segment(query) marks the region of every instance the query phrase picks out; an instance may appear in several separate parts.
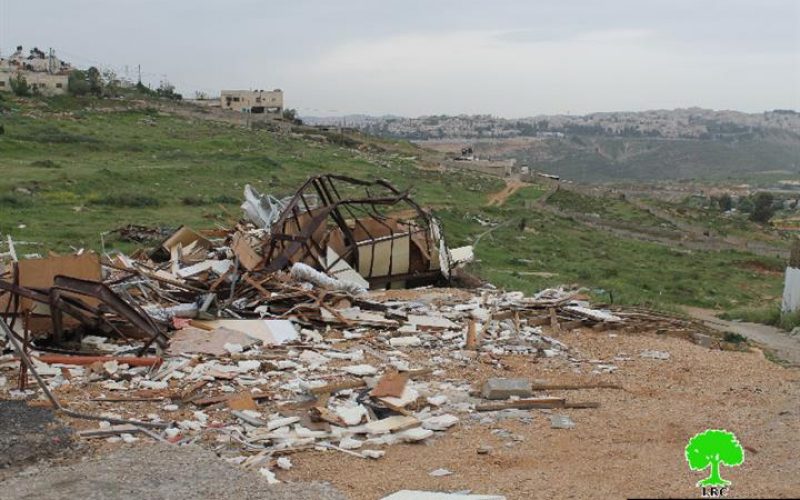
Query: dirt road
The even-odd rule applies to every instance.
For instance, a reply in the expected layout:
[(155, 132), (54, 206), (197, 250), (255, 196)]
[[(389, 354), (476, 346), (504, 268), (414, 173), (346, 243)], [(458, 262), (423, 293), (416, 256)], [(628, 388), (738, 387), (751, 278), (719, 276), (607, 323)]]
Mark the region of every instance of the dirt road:
[(501, 206), (505, 203), (507, 199), (515, 193), (521, 188), (527, 185), (527, 184), (516, 179), (508, 179), (506, 182), (506, 186), (500, 191), (489, 195), (488, 199), (487, 206)]
[(706, 325), (719, 331), (735, 333), (746, 337), (751, 340), (763, 345), (774, 353), (776, 357), (796, 367), (800, 367), (800, 338), (775, 327), (755, 323), (727, 321), (715, 317), (720, 312), (714, 310), (690, 307), (684, 307), (688, 314), (694, 318), (703, 321)]

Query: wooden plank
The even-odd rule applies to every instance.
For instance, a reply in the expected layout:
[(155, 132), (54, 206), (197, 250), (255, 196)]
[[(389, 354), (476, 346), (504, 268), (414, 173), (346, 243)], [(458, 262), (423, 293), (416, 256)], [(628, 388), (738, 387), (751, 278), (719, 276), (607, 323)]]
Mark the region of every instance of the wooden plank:
[(550, 321), (550, 325), (553, 331), (556, 332), (560, 332), (561, 330), (561, 326), (560, 326), (555, 308), (549, 308)]
[(595, 389), (623, 389), (621, 385), (606, 383), (586, 383), (564, 384), (538, 384), (534, 383), (532, 386), (532, 390), (536, 391), (557, 390), (572, 390)]
[(329, 384), (316, 388), (312, 388), (310, 392), (313, 394), (328, 394), (340, 391), (341, 390), (358, 388), (367, 386), (364, 380), (358, 379), (360, 380), (347, 380)]
[(476, 324), (474, 320), (469, 320), (467, 334), (466, 338), (465, 349), (470, 350), (476, 350), (478, 347), (478, 341)]
[[(237, 394), (224, 394), (222, 395), (214, 396), (203, 398), (193, 399), (189, 401), (193, 404), (199, 406), (207, 406), (213, 404), (219, 403), (226, 402), (230, 399), (234, 398), (238, 396)], [(255, 400), (268, 399), (271, 397), (271, 393), (264, 393), (262, 394), (251, 394), (250, 397)]]
[(565, 398), (556, 398), (551, 397), (547, 398), (536, 398), (513, 400), (505, 401), (494, 403), (483, 403), (476, 405), (476, 411), (495, 411), (514, 408), (517, 409), (542, 409), (563, 408), (566, 402)]

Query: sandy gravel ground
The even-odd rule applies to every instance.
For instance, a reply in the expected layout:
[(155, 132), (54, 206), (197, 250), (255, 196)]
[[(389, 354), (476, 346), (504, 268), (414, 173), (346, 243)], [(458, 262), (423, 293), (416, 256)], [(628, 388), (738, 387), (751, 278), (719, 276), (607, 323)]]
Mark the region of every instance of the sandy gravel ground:
[(137, 447), (124, 447), (110, 454), (100, 455), (89, 460), (75, 460), (68, 465), (54, 467), (43, 465), (39, 468), (29, 469), (16, 477), (0, 484), (0, 499), (17, 500), (25, 499), (48, 500), (76, 499), (97, 500), (112, 499), (116, 500), (169, 499), (181, 500), (198, 499), (327, 500), (344, 500), (343, 496), (328, 485), (317, 483), (271, 485), (256, 472), (250, 472), (224, 462), (211, 452), (196, 446), (179, 447), (161, 444), (151, 444)]
[[(375, 499), (400, 489), (416, 489), (504, 494), (510, 499), (665, 497), (700, 497), (695, 483), (707, 474), (689, 471), (683, 455), (686, 442), (695, 434), (709, 428), (723, 428), (735, 433), (745, 447), (746, 462), (738, 468), (723, 468), (721, 476), (733, 482), (731, 496), (755, 496), (800, 497), (800, 370), (778, 366), (758, 354), (709, 350), (681, 339), (648, 334), (614, 334), (585, 331), (560, 334), (560, 338), (587, 359), (609, 360), (617, 356), (630, 357), (630, 361), (613, 361), (620, 368), (614, 373), (591, 376), (593, 363), (581, 363), (577, 370), (564, 360), (546, 359), (534, 364), (521, 358), (510, 363), (508, 372), (476, 362), (474, 367), (449, 374), (455, 378), (470, 377), (476, 389), (484, 379), (493, 376), (520, 376), (556, 382), (596, 380), (621, 383), (626, 390), (561, 391), (570, 399), (601, 401), (601, 409), (564, 410), (577, 424), (573, 430), (551, 429), (547, 412), (534, 409), (529, 425), (515, 418), (485, 425), (464, 417), (457, 430), (448, 432), (425, 445), (394, 445), (380, 461), (367, 461), (335, 452), (315, 452), (294, 456), (295, 467), (280, 477), (287, 480), (329, 480), (342, 492), (354, 499)], [(654, 349), (670, 352), (669, 361), (640, 358), (641, 350)], [(492, 429), (502, 429), (522, 438), (521, 442), (492, 434)], [(450, 469), (453, 475), (432, 478), (428, 472), (438, 468)], [(477, 455), (478, 446), (493, 446), (492, 454)]]
[[(378, 460), (364, 460), (333, 451), (292, 454), (293, 469), (276, 471), (279, 480), (292, 482), (327, 481), (350, 499), (377, 499), (400, 489), (414, 489), (503, 494), (510, 499), (555, 498), (700, 497), (695, 483), (707, 474), (689, 471), (683, 455), (688, 439), (707, 428), (723, 428), (735, 433), (745, 447), (746, 462), (738, 468), (722, 468), (722, 476), (733, 482), (732, 497), (800, 497), (800, 369), (782, 367), (755, 353), (711, 350), (679, 338), (649, 333), (632, 334), (581, 330), (553, 335), (570, 346), (573, 363), (563, 358), (503, 357), (505, 369), (476, 360), (466, 361), (433, 380), (471, 381), (475, 390), (489, 377), (523, 377), (555, 383), (604, 382), (621, 384), (625, 390), (601, 389), (550, 392), (573, 401), (599, 401), (601, 408), (552, 411), (569, 415), (577, 425), (571, 430), (551, 429), (548, 410), (519, 411), (514, 418), (498, 419), (495, 414), (459, 414), (460, 424), (423, 444), (399, 444), (386, 448), (386, 456)], [(2, 474), (8, 480), (0, 483), (0, 498), (326, 498), (337, 498), (331, 489), (295, 483), (275, 488), (266, 484), (258, 474), (229, 465), (210, 452), (198, 455), (143, 439), (133, 445), (113, 444), (100, 440), (85, 443), (95, 457), (85, 462), (79, 455), (57, 461), (60, 465), (39, 464), (32, 474), (43, 482)], [(668, 361), (640, 357), (644, 349), (669, 352)], [(66, 419), (71, 428), (96, 428), (94, 422)], [(406, 349), (411, 358), (428, 358), (433, 354), (423, 349)], [(618, 367), (613, 373), (595, 373), (602, 362)], [(435, 478), (428, 473), (443, 467), (453, 474)], [(217, 447), (212, 434), (201, 443), (206, 448)], [(478, 447), (491, 446), (490, 454), (477, 454)], [(108, 408), (91, 403), (96, 412)]]

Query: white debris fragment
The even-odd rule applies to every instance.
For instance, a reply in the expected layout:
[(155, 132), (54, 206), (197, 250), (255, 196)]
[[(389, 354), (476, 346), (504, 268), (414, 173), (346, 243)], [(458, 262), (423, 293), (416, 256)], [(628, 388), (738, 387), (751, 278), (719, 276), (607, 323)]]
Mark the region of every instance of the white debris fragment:
[(649, 359), (662, 360), (668, 360), (670, 357), (670, 353), (665, 351), (651, 350), (645, 350), (640, 353), (640, 357)]
[(390, 345), (395, 348), (400, 347), (414, 347), (422, 345), (422, 340), (416, 336), (407, 336), (405, 337), (395, 337), (390, 339)]
[(181, 429), (175, 428), (176, 427), (172, 427), (165, 429), (165, 433), (168, 439), (173, 439), (180, 435), (181, 435)]
[(120, 439), (127, 444), (131, 444), (138, 441), (139, 439), (133, 436), (132, 434), (128, 433), (124, 433), (120, 434)]
[(335, 410), (337, 415), (341, 418), (344, 423), (349, 426), (354, 426), (360, 424), (367, 415), (367, 411), (365, 407), (360, 405), (353, 407), (347, 407), (343, 406), (339, 407)]
[(379, 371), (374, 366), (366, 364), (361, 364), (359, 365), (352, 365), (341, 368), (344, 371), (353, 375), (360, 376), (367, 376), (374, 375)]
[(117, 361), (115, 360), (111, 360), (103, 363), (103, 367), (105, 371), (108, 375), (114, 375), (119, 369), (119, 365)]
[(286, 427), (292, 424), (296, 423), (300, 421), (300, 417), (288, 417), (284, 418), (280, 418), (271, 420), (267, 423), (267, 430), (274, 430), (282, 427)]
[(551, 424), (551, 428), (558, 429), (570, 429), (574, 428), (576, 424), (572, 420), (568, 415), (555, 414), (550, 416)]
[(241, 344), (231, 343), (224, 343), (223, 348), (230, 354), (234, 354), (243, 352), (243, 347)]
[(165, 381), (161, 381), (141, 380), (139, 383), (139, 387), (145, 389), (151, 389), (156, 390), (165, 389), (168, 387), (168, 383)]
[(182, 429), (187, 430), (198, 431), (202, 430), (203, 425), (200, 422), (192, 420), (183, 420), (176, 423)]
[(453, 472), (447, 469), (443, 468), (439, 468), (429, 472), (429, 475), (433, 477), (439, 477), (448, 476), (453, 474)]
[(423, 428), (435, 431), (442, 431), (446, 430), (459, 422), (459, 418), (451, 414), (443, 414), (445, 415), (436, 416), (423, 420), (422, 425)]
[(434, 433), (433, 431), (428, 429), (424, 429), (421, 427), (417, 427), (415, 428), (409, 429), (401, 432), (397, 434), (398, 438), (402, 441), (407, 442), (416, 442), (424, 440), (432, 436)]
[(280, 482), (272, 471), (268, 468), (263, 467), (259, 469), (259, 473), (266, 478), (268, 484), (276, 484), (280, 483)]
[(261, 362), (257, 360), (242, 360), (237, 363), (238, 368), (239, 372), (247, 372), (259, 370), (261, 365)]
[(277, 460), (277, 466), (282, 469), (285, 470), (289, 470), (291, 469), (293, 464), (292, 464), (291, 460), (287, 457), (279, 457)]
[(438, 395), (434, 396), (428, 397), (426, 399), (428, 403), (434, 406), (438, 407), (443, 405), (448, 402), (448, 397), (445, 395)]
[(361, 453), (365, 458), (377, 459), (381, 458), (385, 455), (385, 451), (381, 450), (362, 450)]
[(361, 448), (363, 441), (359, 440), (353, 438), (348, 436), (344, 438), (340, 441), (338, 446), (343, 449), (350, 450)]

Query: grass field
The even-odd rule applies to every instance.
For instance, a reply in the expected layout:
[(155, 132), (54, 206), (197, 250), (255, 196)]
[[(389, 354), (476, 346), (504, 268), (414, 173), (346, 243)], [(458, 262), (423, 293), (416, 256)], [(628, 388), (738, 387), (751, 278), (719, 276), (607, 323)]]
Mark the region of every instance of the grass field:
[[(519, 190), (501, 207), (486, 207), (488, 195), (503, 188), (502, 180), (418, 167), (430, 163), (430, 154), (406, 143), (354, 136), (339, 142), (349, 147), (293, 135), (285, 135), (163, 113), (147, 106), (118, 101), (22, 100), (5, 98), (6, 111), (0, 118), (6, 132), (0, 138), (0, 232), (20, 241), (39, 243), (18, 248), (19, 253), (65, 252), (80, 247), (100, 249), (100, 234), (128, 224), (173, 227), (183, 224), (198, 228), (228, 226), (238, 218), (243, 186), (248, 182), (261, 191), (281, 195), (291, 194), (306, 177), (331, 171), (363, 178), (384, 178), (412, 191), (418, 201), (433, 208), (442, 219), (451, 245), (472, 244), (480, 235), (474, 272), (499, 286), (531, 292), (550, 285), (575, 284), (590, 288), (600, 300), (670, 307), (681, 304), (726, 308), (765, 306), (780, 292), (780, 277), (758, 270), (782, 265), (771, 260), (734, 252), (712, 253), (670, 249), (666, 246), (610, 237), (605, 233), (531, 207), (546, 188), (534, 185)], [(580, 198), (576, 200), (555, 200), (574, 210), (600, 211), (636, 223), (653, 222), (647, 212), (630, 211), (628, 204)], [(133, 245), (105, 236), (106, 247), (130, 251)]]

